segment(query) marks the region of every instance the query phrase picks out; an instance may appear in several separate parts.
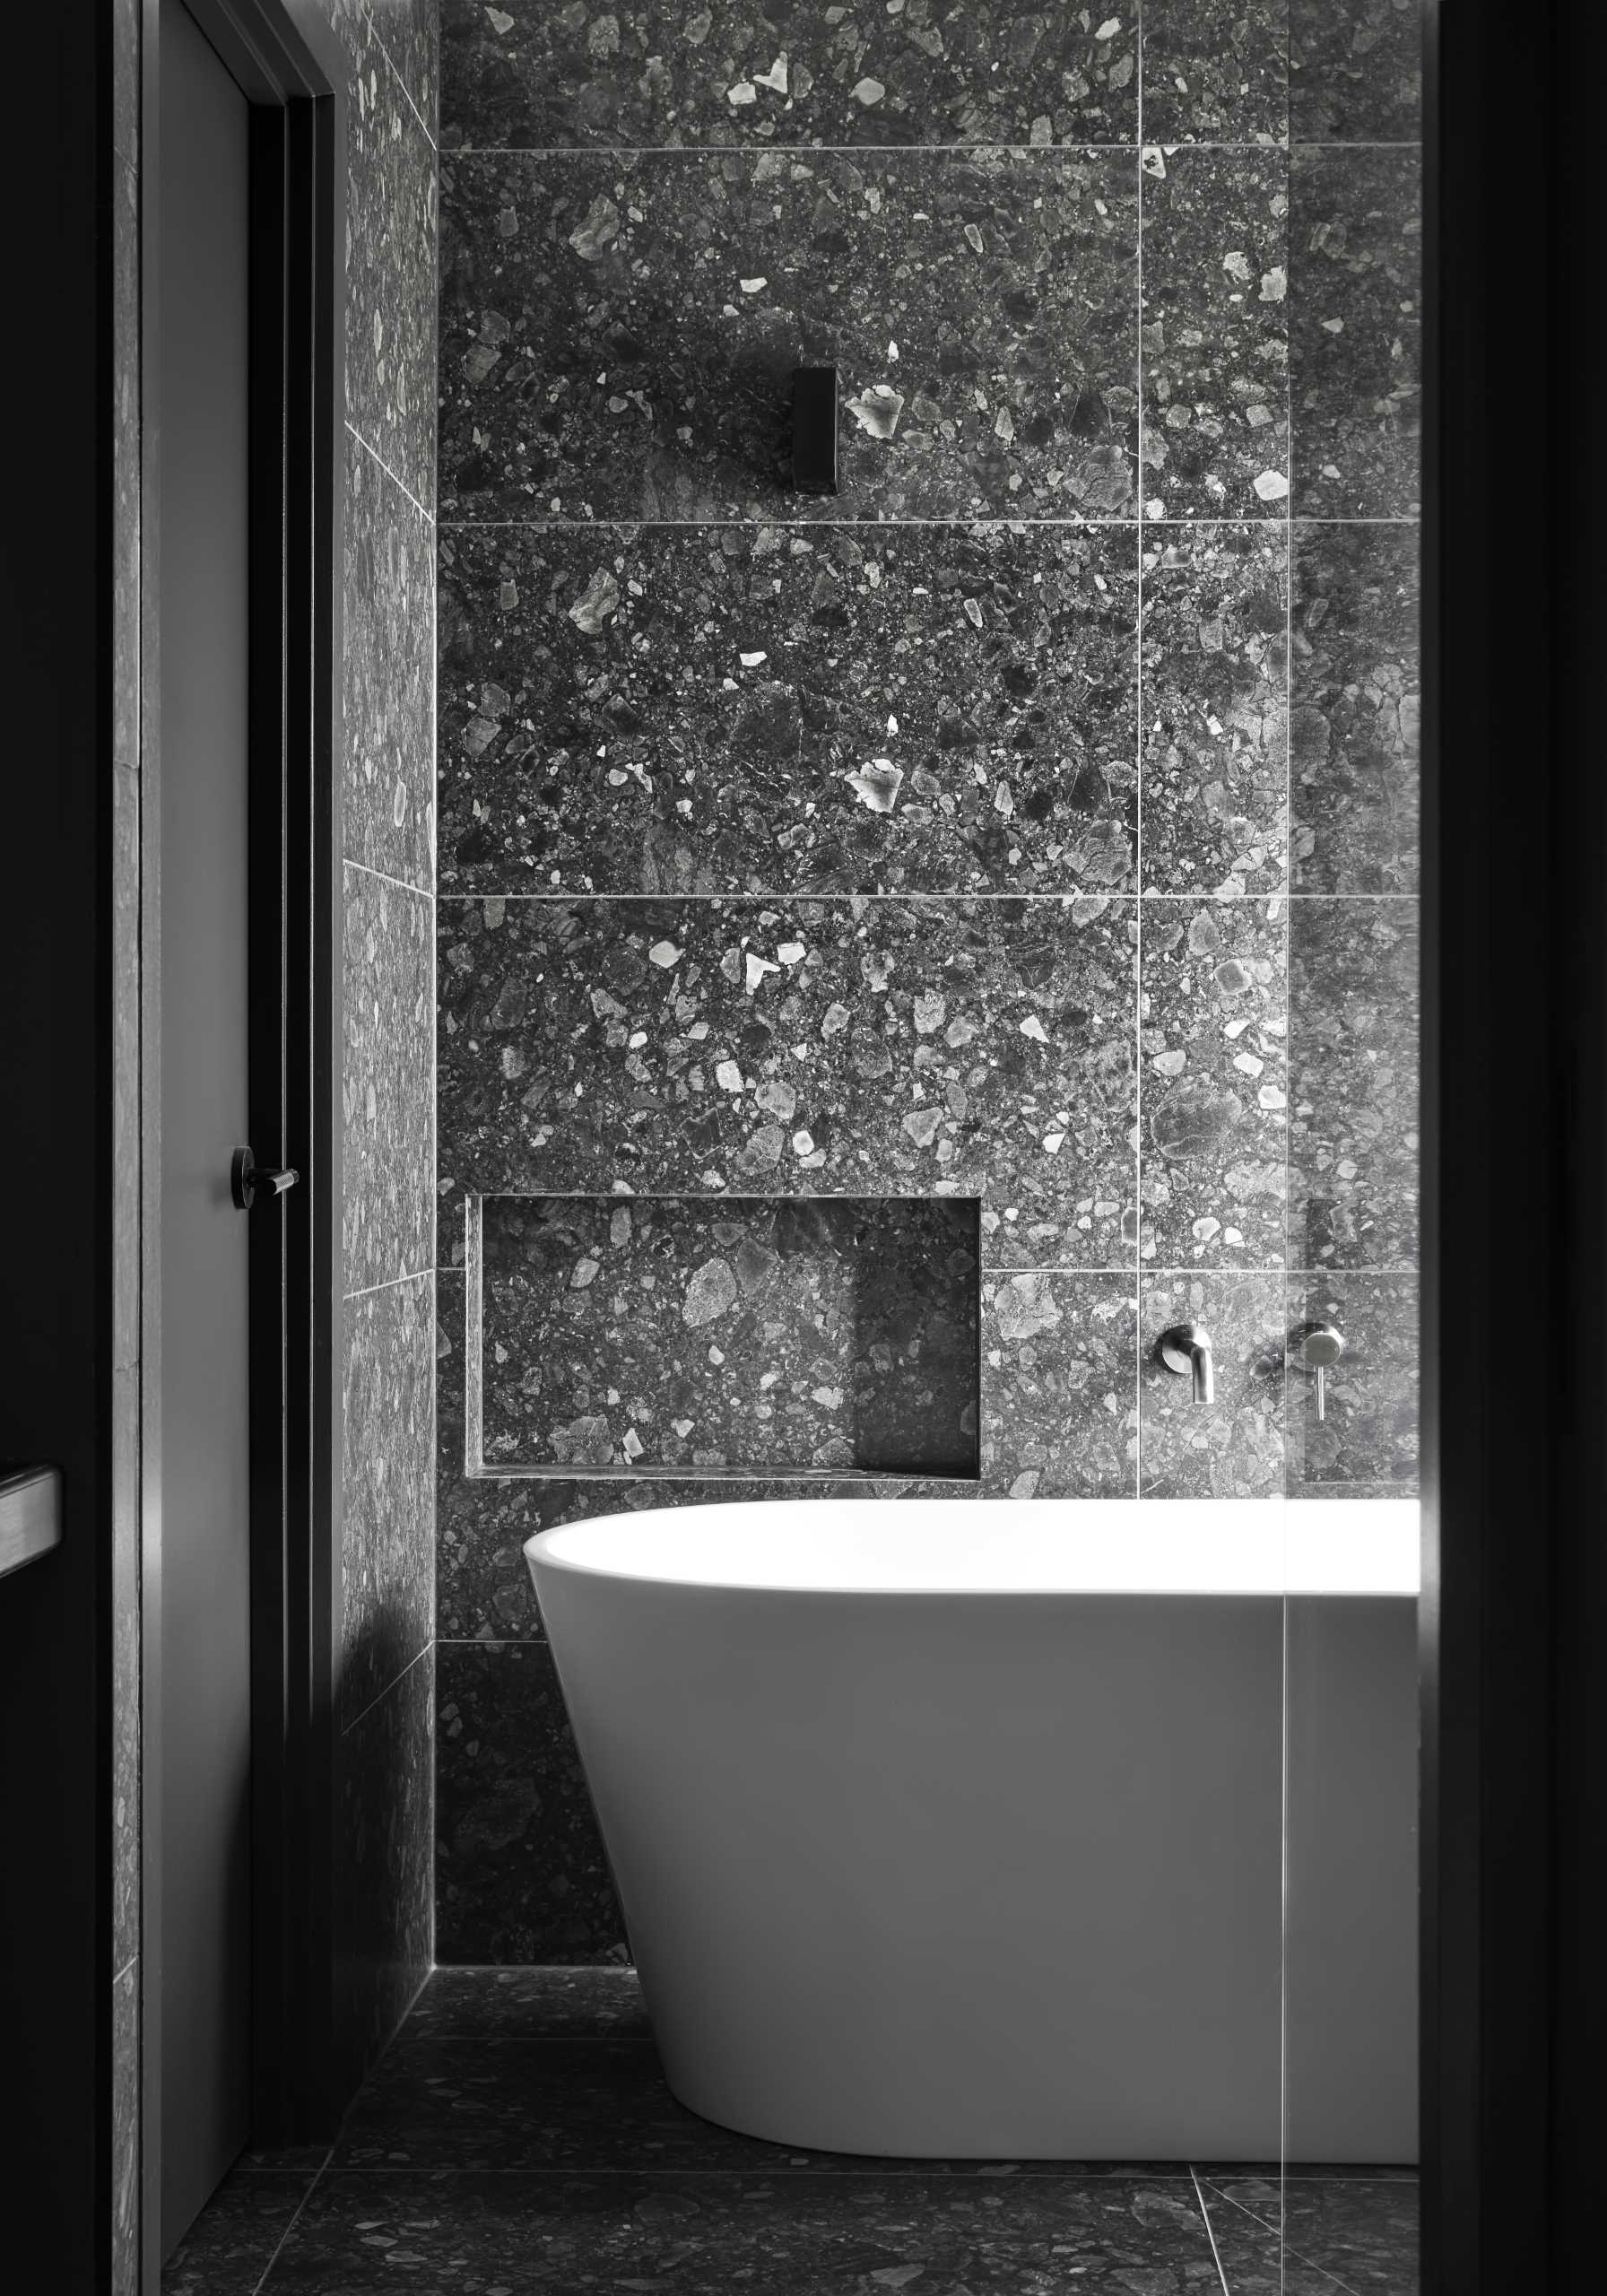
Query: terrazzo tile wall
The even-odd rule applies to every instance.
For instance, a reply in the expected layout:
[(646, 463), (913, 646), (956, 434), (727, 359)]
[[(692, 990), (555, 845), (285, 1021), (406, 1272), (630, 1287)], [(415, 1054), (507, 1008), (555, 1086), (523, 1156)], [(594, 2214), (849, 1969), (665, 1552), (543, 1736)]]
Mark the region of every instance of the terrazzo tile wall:
[[(973, 0), (830, 7), (447, 1), (443, 15), (438, 979), (438, 1954), (443, 1961), (592, 1961), (626, 1950), (518, 1548), (535, 1528), (615, 1509), (809, 1490), (804, 1476), (884, 1467), (872, 1490), (1123, 1496), (1412, 1490), (1415, 1469), (1417, 19), (1396, 0), (1159, 0), (1137, 15)], [(803, 498), (788, 485), (789, 373), (823, 359), (842, 375), (841, 492)], [(892, 1204), (925, 1211), (880, 1233), (918, 1318), (856, 1326), (852, 1257)], [(1154, 1359), (1160, 1331), (1186, 1317), (1215, 1335), (1218, 1399), (1203, 1411)], [(1290, 1338), (1327, 1317), (1349, 1340), (1321, 1425)], [(868, 1393), (895, 1397), (900, 1442), (874, 1458), (861, 1442)]]
[(439, 19), (435, 0), (316, 0), (339, 33), (348, 63), (343, 630), (343, 1594), (337, 1665), (335, 2022), (341, 2083), (352, 2091), (416, 1992), (431, 1961), (433, 1790), (433, 1163), (435, 427)]

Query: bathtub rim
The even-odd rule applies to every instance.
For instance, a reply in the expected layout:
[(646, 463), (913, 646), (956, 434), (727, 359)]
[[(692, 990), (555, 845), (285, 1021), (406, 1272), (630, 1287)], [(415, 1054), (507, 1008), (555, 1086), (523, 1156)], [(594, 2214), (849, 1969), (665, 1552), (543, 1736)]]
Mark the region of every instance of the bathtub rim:
[[(1021, 1501), (940, 1497), (875, 1500), (824, 1494), (820, 1500), (729, 1500), (612, 1512), (543, 1529), (522, 1543), (538, 1597), (543, 1573), (697, 1595), (921, 1600), (1073, 1597), (1420, 1596), (1420, 1507), (1416, 1500), (1169, 1500), (1078, 1499)], [(798, 1555), (809, 1535), (799, 1515), (817, 1504), (838, 1516), (868, 1514), (866, 1531), (931, 1532), (934, 1509), (959, 1509), (958, 1523), (1056, 1537), (1081, 1567), (989, 1578), (908, 1552), (903, 1571), (864, 1578), (823, 1568), (825, 1558), (759, 1570), (754, 1560), (766, 1552)], [(673, 1533), (705, 1535), (718, 1523), (719, 1568), (675, 1557)], [(791, 1539), (736, 1550), (754, 1530), (791, 1532)], [(612, 1537), (618, 1552), (613, 1559), (585, 1550)], [(1056, 1526), (1020, 1519), (1040, 1512), (1065, 1518)]]

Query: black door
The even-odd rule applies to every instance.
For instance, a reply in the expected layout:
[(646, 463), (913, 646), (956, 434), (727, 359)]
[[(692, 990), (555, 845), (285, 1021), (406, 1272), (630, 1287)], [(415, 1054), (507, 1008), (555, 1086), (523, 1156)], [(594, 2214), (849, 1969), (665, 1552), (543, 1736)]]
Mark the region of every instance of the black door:
[(247, 1219), (230, 1196), (230, 1152), (248, 1140), (247, 1018), (248, 639), (248, 104), (187, 9), (171, 0), (161, 9), (160, 329), (161, 1245), (161, 2253), (170, 2253), (250, 2135), (250, 1580)]

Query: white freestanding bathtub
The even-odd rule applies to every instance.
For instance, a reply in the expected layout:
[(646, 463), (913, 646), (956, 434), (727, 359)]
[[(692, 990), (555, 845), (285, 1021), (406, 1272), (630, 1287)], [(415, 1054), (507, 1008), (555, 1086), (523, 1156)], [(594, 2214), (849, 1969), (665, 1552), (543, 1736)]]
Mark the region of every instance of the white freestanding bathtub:
[[(907, 2157), (1275, 2160), (1281, 2150), (1286, 1598), (1377, 1597), (1400, 1613), (1417, 1589), (1416, 1505), (871, 1500), (851, 1498), (642, 1511), (544, 1532), (526, 1549), (670, 2085), (687, 2107), (727, 2126), (803, 2148)], [(1350, 2067), (1364, 2098), (1360, 2126), (1323, 2129), (1326, 2158), (1399, 2158), (1412, 2100), (1398, 2092), (1369, 2126), (1367, 2068)], [(1307, 1944), (1332, 1993), (1333, 1957), (1307, 1924)], [(1347, 1807), (1368, 1787), (1340, 1781)]]

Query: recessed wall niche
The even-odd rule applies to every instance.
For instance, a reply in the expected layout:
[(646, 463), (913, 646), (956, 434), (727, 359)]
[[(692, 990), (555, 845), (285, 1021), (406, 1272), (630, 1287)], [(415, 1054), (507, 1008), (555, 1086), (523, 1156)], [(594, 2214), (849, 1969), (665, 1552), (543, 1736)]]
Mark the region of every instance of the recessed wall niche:
[(978, 1474), (979, 1204), (973, 1200), (573, 1196), (471, 1197), (468, 1208), (465, 1469), (470, 1475), (576, 1477), (642, 1474), (849, 1479), (890, 1474), (975, 1480)]

